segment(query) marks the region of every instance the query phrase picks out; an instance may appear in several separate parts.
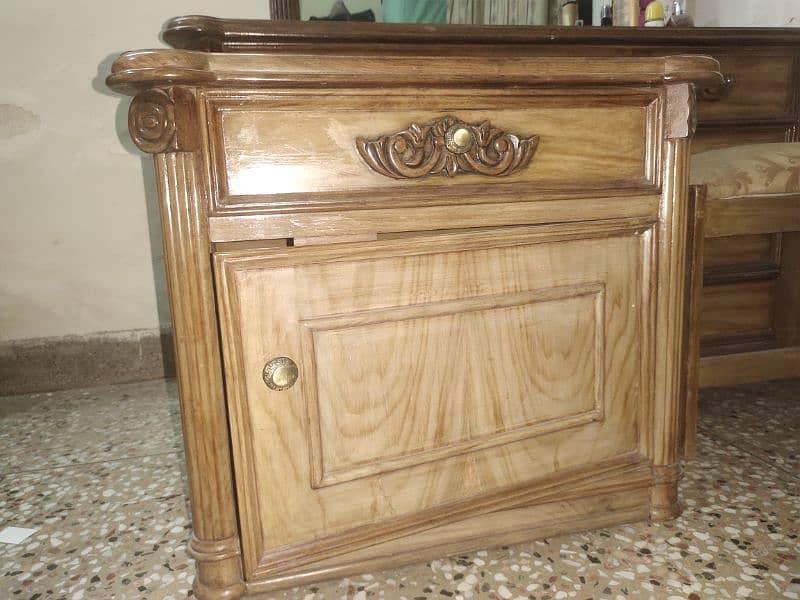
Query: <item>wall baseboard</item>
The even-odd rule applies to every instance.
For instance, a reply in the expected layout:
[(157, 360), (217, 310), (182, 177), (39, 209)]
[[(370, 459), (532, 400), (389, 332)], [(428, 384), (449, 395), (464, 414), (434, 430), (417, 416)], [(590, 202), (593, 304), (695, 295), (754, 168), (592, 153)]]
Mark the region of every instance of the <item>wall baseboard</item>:
[(135, 382), (175, 376), (174, 355), (171, 331), (154, 329), (103, 333), (84, 336), (70, 336), (58, 338), (40, 338), (0, 342), (0, 396), (59, 390), (108, 384)]

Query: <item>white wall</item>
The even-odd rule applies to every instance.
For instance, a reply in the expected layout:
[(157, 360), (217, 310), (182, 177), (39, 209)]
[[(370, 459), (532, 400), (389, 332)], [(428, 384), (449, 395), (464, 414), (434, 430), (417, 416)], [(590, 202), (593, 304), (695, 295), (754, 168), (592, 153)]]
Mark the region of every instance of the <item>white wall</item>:
[(0, 340), (93, 333), (102, 331), (157, 328), (168, 320), (157, 212), (153, 194), (152, 164), (127, 141), (126, 114), (129, 99), (108, 93), (102, 82), (114, 57), (123, 50), (163, 46), (158, 37), (164, 21), (183, 14), (212, 14), (221, 16), (267, 18), (268, 0), (245, 0), (234, 3), (210, 0), (164, 0), (58, 2), (51, 0), (13, 0), (3, 5), (3, 34), (0, 38), (0, 250)]
[(800, 27), (800, 0), (768, 0), (764, 1), (750, 0), (691, 0), (689, 8), (697, 26), (744, 27)]
[[(128, 100), (105, 91), (103, 80), (115, 55), (124, 50), (160, 46), (157, 35), (167, 18), (183, 14), (211, 14), (220, 16), (266, 18), (268, 0), (244, 0), (234, 4), (216, 0), (158, 0), (58, 2), (51, 0), (14, 0), (3, 7), (3, 34), (0, 38), (0, 217), (0, 341), (6, 340), (137, 329), (154, 329), (169, 322), (152, 166), (127, 140), (126, 115)], [(800, 0), (757, 2), (746, 0), (694, 0), (691, 9), (699, 25), (800, 25)]]

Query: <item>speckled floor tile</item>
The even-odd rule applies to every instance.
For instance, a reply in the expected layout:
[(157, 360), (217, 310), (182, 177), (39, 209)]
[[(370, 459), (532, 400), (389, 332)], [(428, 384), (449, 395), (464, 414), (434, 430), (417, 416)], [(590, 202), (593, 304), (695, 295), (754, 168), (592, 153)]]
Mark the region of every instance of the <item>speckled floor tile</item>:
[(3, 476), (0, 480), (0, 524), (9, 523), (23, 527), (38, 527), (50, 523), (71, 527), (90, 518), (102, 523), (103, 514), (124, 505), (186, 495), (186, 482), (182, 454), (173, 453), (142, 457), (136, 460), (124, 460), (101, 462), (87, 465), (27, 472)]
[(709, 389), (703, 392), (705, 417), (700, 424), (701, 430), (716, 438), (730, 441), (743, 449), (772, 463), (789, 477), (800, 478), (800, 451), (797, 446), (800, 435), (800, 410), (796, 409), (800, 401), (800, 379), (747, 385), (734, 388)]
[(193, 562), (185, 555), (190, 531), (189, 519), (184, 497), (178, 496), (145, 502), (117, 506), (102, 512), (99, 517), (87, 517), (80, 522), (46, 525), (34, 536), (19, 546), (6, 546), (12, 550), (4, 552), (0, 545), (0, 594), (5, 586), (7, 598), (17, 597), (32, 598), (39, 593), (41, 598), (90, 599), (142, 599), (187, 598), (193, 578)]
[(175, 401), (176, 391), (174, 381), (156, 381), (134, 384), (4, 398), (0, 402), (0, 448), (15, 449), (0, 461), (0, 474), (14, 473), (151, 455), (182, 450), (179, 409)]
[[(796, 460), (800, 411), (800, 381), (719, 390), (703, 393), (699, 458), (688, 462), (681, 488), (685, 509), (682, 517), (669, 524), (640, 523), (556, 537), (313, 585), (259, 597), (280, 600), (453, 599), (625, 599), (786, 598), (800, 600), (800, 479)], [(14, 458), (2, 467), (0, 478), (0, 525), (34, 526), (39, 530), (22, 545), (0, 544), (0, 600), (103, 600), (112, 599), (175, 600), (191, 596), (193, 564), (185, 553), (190, 530), (187, 508), (174, 384), (148, 383), (15, 398), (6, 406), (0, 398), (0, 456)], [(26, 453), (13, 454), (17, 442), (26, 447)]]

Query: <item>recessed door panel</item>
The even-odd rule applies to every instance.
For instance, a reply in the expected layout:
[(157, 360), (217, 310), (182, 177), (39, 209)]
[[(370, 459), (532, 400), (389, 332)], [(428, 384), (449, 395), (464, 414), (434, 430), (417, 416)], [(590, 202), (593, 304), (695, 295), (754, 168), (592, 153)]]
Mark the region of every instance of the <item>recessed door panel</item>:
[[(528, 485), (561, 471), (589, 465), (638, 450), (639, 412), (644, 391), (640, 382), (643, 326), (647, 300), (641, 231), (633, 227), (583, 226), (526, 227), (416, 239), (231, 253), (216, 256), (226, 368), (233, 386), (229, 393), (246, 566), (260, 575), (289, 561), (321, 561), (346, 540), (351, 548), (448, 520), (472, 501), (489, 511), (507, 489)], [(276, 357), (288, 357), (297, 367), (297, 382), (282, 390), (266, 385), (264, 367)]]

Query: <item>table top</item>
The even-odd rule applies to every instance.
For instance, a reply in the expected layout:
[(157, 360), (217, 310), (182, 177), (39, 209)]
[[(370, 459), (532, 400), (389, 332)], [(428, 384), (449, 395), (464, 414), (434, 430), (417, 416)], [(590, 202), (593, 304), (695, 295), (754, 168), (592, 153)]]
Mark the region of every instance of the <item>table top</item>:
[[(718, 61), (706, 55), (682, 54), (679, 48), (672, 57), (667, 47), (660, 54), (631, 57), (622, 52), (597, 57), (585, 49), (551, 55), (530, 51), (538, 45), (589, 36), (607, 37), (617, 31), (588, 31), (577, 28), (544, 29), (525, 27), (473, 27), (335, 23), (213, 19), (209, 17), (182, 17), (169, 22), (163, 38), (179, 49), (140, 50), (123, 54), (114, 62), (107, 84), (122, 93), (135, 94), (144, 89), (176, 85), (241, 88), (324, 87), (440, 88), (605, 86), (691, 82), (713, 85), (722, 81)], [(625, 35), (642, 36), (644, 32), (630, 30)]]

